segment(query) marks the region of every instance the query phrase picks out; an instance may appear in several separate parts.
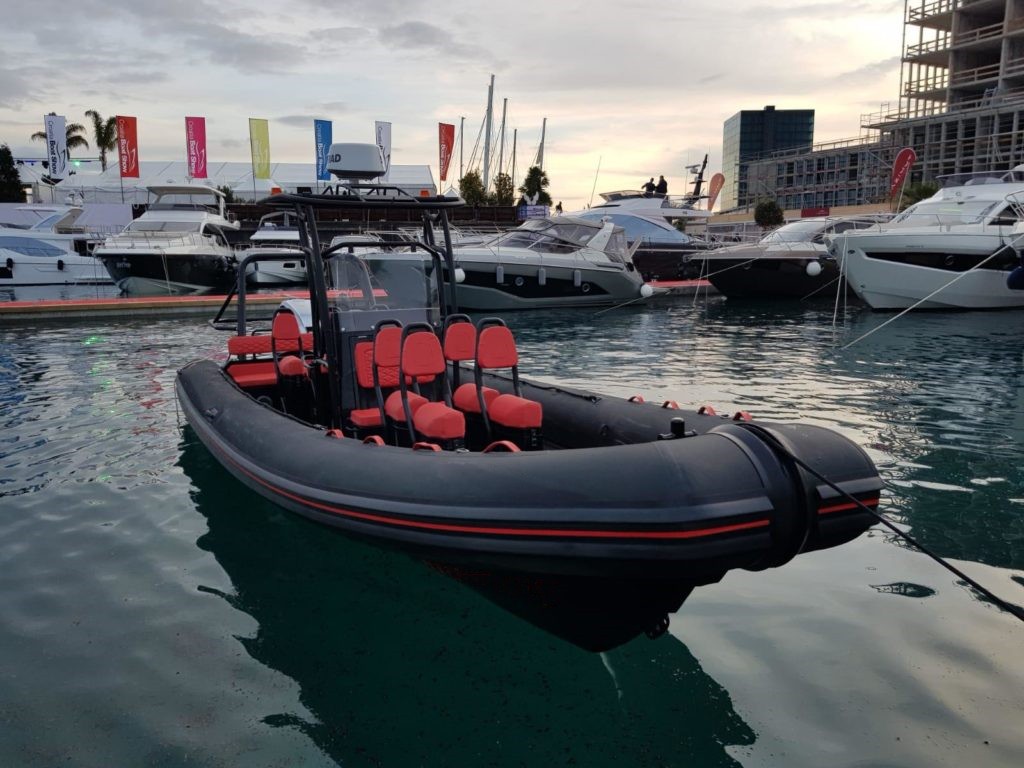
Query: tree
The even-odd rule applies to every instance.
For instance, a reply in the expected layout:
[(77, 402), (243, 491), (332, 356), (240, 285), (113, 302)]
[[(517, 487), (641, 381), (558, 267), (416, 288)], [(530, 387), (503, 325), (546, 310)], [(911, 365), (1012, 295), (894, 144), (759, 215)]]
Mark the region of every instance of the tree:
[(512, 205), (514, 201), (514, 188), (510, 175), (505, 173), (500, 173), (495, 176), (494, 185), (495, 189), (492, 199), (494, 204), (499, 205)]
[(545, 172), (538, 166), (532, 166), (528, 171), (524, 181), (523, 185), (519, 187), (519, 192), (525, 196), (528, 200), (536, 196), (536, 204), (551, 206), (552, 200), (546, 189), (549, 185), (549, 180)]
[(19, 175), (16, 168), (11, 151), (6, 143), (0, 146), (0, 202), (6, 202), (21, 203), (25, 202), (25, 198)]
[[(83, 147), (89, 149), (89, 143), (83, 135), (85, 128), (82, 124), (74, 123), (66, 123), (66, 141), (69, 154), (71, 150)], [(32, 134), (31, 139), (34, 140), (47, 141), (47, 136), (45, 131), (41, 131)], [(57, 114), (51, 112), (50, 115)]]
[(478, 205), (486, 202), (486, 194), (480, 174), (475, 171), (470, 171), (463, 176), (459, 181), (460, 194), (463, 199), (469, 205)]
[(217, 187), (217, 190), (224, 194), (225, 204), (230, 204), (235, 202), (234, 193), (233, 189), (228, 185), (225, 184)]
[(901, 211), (910, 206), (922, 200), (929, 198), (939, 191), (939, 184), (935, 182), (917, 182), (910, 185), (904, 189), (902, 195), (899, 199), (898, 210)]
[(103, 172), (107, 169), (107, 152), (115, 149), (117, 145), (117, 119), (113, 116), (104, 120), (98, 112), (90, 109), (84, 114), (92, 120), (94, 141), (99, 153), (99, 158)]
[(784, 212), (775, 200), (763, 200), (756, 205), (754, 216), (755, 221), (761, 228), (770, 228), (785, 224)]

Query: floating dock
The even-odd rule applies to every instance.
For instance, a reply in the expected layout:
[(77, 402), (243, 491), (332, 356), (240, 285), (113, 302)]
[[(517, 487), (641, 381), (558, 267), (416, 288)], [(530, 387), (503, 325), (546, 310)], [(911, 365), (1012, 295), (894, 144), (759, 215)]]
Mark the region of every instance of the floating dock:
[[(0, 324), (18, 321), (42, 321), (121, 317), (130, 318), (170, 317), (196, 315), (213, 316), (226, 299), (226, 295), (174, 295), (143, 297), (99, 297), (64, 299), (47, 299), (0, 302)], [(679, 281), (653, 281), (654, 297), (716, 292), (707, 280), (683, 280)], [(246, 305), (252, 307), (276, 307), (283, 300), (308, 297), (307, 292), (280, 290), (246, 294)]]

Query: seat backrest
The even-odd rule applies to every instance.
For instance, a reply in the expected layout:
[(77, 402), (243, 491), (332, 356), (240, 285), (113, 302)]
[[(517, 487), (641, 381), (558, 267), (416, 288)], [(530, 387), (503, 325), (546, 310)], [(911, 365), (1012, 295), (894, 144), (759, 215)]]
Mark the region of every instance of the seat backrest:
[(271, 335), (276, 342), (287, 341), (298, 342), (302, 334), (297, 318), (293, 313), (286, 311), (278, 311), (273, 318)]
[(412, 332), (404, 340), (401, 351), (401, 367), (404, 374), (409, 377), (414, 377), (421, 381), (428, 377), (436, 376), (445, 372), (446, 364), (441, 345), (437, 337), (433, 332), (426, 330)]
[(398, 326), (388, 325), (379, 328), (375, 334), (373, 346), (373, 363), (376, 368), (379, 386), (383, 388), (393, 388), (398, 386), (399, 380), (398, 371), (401, 355), (401, 340), (402, 328)]
[(514, 338), (510, 330), (505, 325), (492, 325), (481, 329), (476, 348), (476, 361), (479, 368), (485, 369), (514, 368), (518, 363), (518, 355)]
[(472, 322), (454, 322), (446, 328), (443, 346), (444, 357), (451, 362), (460, 362), (474, 359), (476, 348), (476, 329)]

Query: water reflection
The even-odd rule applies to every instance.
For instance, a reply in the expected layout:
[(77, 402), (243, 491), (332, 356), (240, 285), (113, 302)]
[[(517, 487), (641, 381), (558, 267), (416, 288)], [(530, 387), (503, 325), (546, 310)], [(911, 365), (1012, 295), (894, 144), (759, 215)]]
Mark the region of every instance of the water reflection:
[(657, 641), (640, 640), (601, 656), (580, 651), (523, 623), (460, 586), (407, 557), (367, 547), (277, 509), (232, 480), (187, 430), (178, 463), (191, 481), (194, 506), (207, 520), (209, 529), (197, 545), (212, 553), (231, 579), (233, 591), (222, 598), (259, 622), (255, 636), (238, 638), (250, 657), (295, 679), (312, 718), (289, 712), (267, 713), (265, 723), (299, 729), (338, 763), (405, 765), (471, 765), (495, 763), (613, 765), (737, 765), (725, 749), (754, 743), (755, 735), (735, 713), (728, 693), (704, 672), (683, 644), (667, 637)]

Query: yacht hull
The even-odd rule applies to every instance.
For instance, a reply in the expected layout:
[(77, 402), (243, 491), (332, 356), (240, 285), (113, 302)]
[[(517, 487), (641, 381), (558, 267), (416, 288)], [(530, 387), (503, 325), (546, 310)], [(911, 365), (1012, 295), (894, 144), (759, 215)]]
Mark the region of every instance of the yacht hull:
[(459, 263), (466, 275), (465, 281), (457, 285), (457, 299), (461, 310), (480, 311), (575, 307), (600, 307), (641, 300), (642, 279), (636, 271), (621, 269), (578, 268), (511, 262), (497, 264), (493, 262), (476, 262), (460, 259)]
[(233, 284), (235, 277), (235, 268), (224, 255), (207, 253), (131, 252), (108, 252), (98, 256), (119, 289), (131, 295), (156, 295), (202, 293), (218, 290), (225, 290)]
[[(739, 298), (825, 298), (833, 296), (837, 289), (836, 281), (839, 277), (838, 267), (832, 259), (820, 259), (818, 254), (803, 256), (767, 257), (754, 253), (745, 257), (741, 253), (732, 258), (708, 258), (705, 262), (705, 276), (719, 292), (728, 297)], [(821, 267), (821, 272), (814, 277), (807, 273), (807, 266), (816, 261)]]

